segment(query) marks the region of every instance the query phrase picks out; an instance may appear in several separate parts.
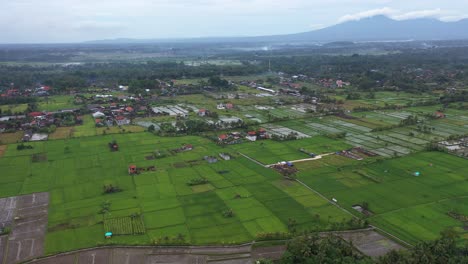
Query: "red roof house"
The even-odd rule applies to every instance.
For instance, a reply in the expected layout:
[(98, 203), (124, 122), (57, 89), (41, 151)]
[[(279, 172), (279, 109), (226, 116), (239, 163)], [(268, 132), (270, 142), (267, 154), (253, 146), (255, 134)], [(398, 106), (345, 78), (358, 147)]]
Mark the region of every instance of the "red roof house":
[(444, 118), (447, 116), (445, 114), (439, 111), (435, 112), (436, 119), (437, 118)]
[(32, 112), (28, 114), (28, 116), (33, 117), (38, 117), (44, 115), (42, 112)]

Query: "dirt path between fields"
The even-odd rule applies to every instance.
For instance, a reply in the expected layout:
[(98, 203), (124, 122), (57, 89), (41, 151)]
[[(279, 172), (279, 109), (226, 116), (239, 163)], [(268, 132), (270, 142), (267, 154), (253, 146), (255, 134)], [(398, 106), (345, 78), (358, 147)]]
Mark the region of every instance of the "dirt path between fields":
[[(245, 245), (233, 246), (196, 246), (162, 247), (153, 246), (121, 247), (117, 246), (109, 247), (103, 247), (73, 251), (26, 262), (32, 264), (115, 264), (150, 264), (154, 263), (179, 264), (183, 263), (192, 264), (252, 264), (261, 259), (269, 259), (276, 260), (280, 259), (286, 250), (286, 246), (282, 245), (262, 247), (252, 247), (253, 242)], [(381, 256), (392, 250), (404, 249), (401, 246), (378, 233), (372, 228), (367, 229), (349, 231), (331, 232), (326, 232), (320, 233), (321, 237), (332, 233), (341, 237), (348, 242), (352, 242), (355, 247), (364, 254), (373, 257)]]

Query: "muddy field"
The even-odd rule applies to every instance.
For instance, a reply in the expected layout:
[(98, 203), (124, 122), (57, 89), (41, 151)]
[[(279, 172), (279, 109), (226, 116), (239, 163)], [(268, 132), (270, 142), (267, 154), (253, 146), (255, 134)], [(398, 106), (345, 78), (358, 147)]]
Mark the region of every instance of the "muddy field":
[(393, 250), (403, 250), (404, 248), (400, 245), (395, 242), (371, 229), (367, 230), (363, 230), (356, 232), (352, 231), (348, 232), (342, 232), (338, 235), (345, 240), (352, 243), (356, 248), (364, 254), (372, 257), (376, 257), (384, 255)]
[[(162, 263), (172, 263), (203, 264), (207, 263), (218, 264), (234, 264), (255, 263), (256, 260), (263, 259), (280, 259), (286, 249), (286, 246), (276, 246), (252, 248), (249, 244), (242, 246), (218, 247), (112, 247), (84, 250), (66, 253), (31, 261), (26, 263), (43, 264), (93, 264), (104, 263), (128, 264), (139, 263), (143, 264)], [(387, 253), (392, 250), (404, 249), (401, 246), (381, 235), (372, 229), (366, 230), (336, 232), (335, 234), (352, 243), (359, 250), (363, 253), (372, 257), (380, 256)], [(320, 235), (327, 235), (327, 233), (323, 233)]]
[(38, 260), (34, 260), (27, 263), (46, 264), (65, 264), (69, 263), (88, 264), (108, 263), (123, 264), (128, 264), (139, 263), (143, 264), (160, 263), (179, 263), (202, 264), (206, 263), (223, 264), (230, 264), (253, 263), (253, 253), (250, 245), (245, 246), (223, 247), (170, 247), (166, 248), (148, 247), (136, 247), (132, 248), (126, 247), (120, 247), (93, 249), (67, 253)]
[(44, 255), (44, 241), (47, 225), (48, 208), (49, 198), (48, 193), (37, 193), (35, 194), (0, 199), (0, 226), (7, 226), (12, 229), (8, 236), (3, 236), (0, 240), (0, 254), (2, 257), (0, 261), (5, 264), (18, 263)]

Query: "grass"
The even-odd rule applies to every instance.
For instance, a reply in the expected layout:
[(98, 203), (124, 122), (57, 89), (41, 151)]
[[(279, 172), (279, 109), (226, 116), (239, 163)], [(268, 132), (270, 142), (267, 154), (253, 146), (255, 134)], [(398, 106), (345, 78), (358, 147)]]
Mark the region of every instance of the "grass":
[(2, 113), (4, 113), (9, 110), (14, 114), (15, 113), (22, 113), (26, 111), (28, 105), (26, 104), (12, 104), (8, 105), (0, 105), (0, 109)]
[(56, 111), (69, 108), (78, 108), (78, 106), (74, 105), (73, 102), (73, 96), (69, 96), (65, 95), (62, 96), (56, 95), (48, 98), (45, 97), (40, 99), (42, 100), (38, 102), (38, 107), (40, 111)]

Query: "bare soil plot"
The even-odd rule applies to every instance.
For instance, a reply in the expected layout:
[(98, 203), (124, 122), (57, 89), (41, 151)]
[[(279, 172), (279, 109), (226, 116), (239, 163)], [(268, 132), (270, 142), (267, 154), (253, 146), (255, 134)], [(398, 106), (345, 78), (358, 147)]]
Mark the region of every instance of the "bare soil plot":
[[(0, 200), (0, 216), (7, 215), (1, 220), (5, 224), (9, 222), (11, 226), (11, 231), (8, 237), (7, 244), (0, 246), (0, 252), (2, 251), (1, 247), (6, 247), (5, 257), (3, 258), (4, 264), (17, 263), (44, 255), (44, 239), (47, 226), (49, 197), (48, 193), (37, 193), (29, 195), (6, 198)], [(14, 220), (13, 224), (10, 222)], [(1, 205), (3, 202), (3, 208)]]
[(22, 138), (24, 134), (24, 132), (22, 131), (17, 131), (19, 132), (11, 133), (0, 133), (0, 144), (10, 144), (19, 142)]
[(257, 260), (262, 259), (281, 259), (281, 258), (286, 250), (286, 246), (284, 245), (280, 245), (278, 246), (263, 247), (255, 248), (252, 251), (252, 255), (253, 259)]
[(356, 232), (342, 232), (338, 235), (348, 242), (352, 242), (353, 246), (354, 246), (364, 254), (368, 256), (375, 257), (382, 256), (393, 250), (400, 250), (404, 249), (402, 246), (382, 235), (373, 230), (364, 230)]
[(49, 135), (49, 139), (62, 139), (71, 138), (73, 133), (73, 127), (58, 127), (53, 133)]
[[(118, 264), (122, 264), (143, 263), (147, 264), (156, 263), (195, 263), (201, 264), (208, 263), (232, 263), (234, 264), (253, 263), (252, 250), (249, 244), (244, 246), (237, 246), (225, 247), (221, 246), (205, 247), (193, 247), (189, 246), (179, 247), (127, 247), (101, 248), (85, 250), (81, 250), (48, 257), (42, 259), (32, 260), (26, 263), (50, 264), (65, 263), (88, 264), (103, 264), (107, 263)], [(271, 250), (274, 254), (279, 255), (279, 250)]]
[(6, 150), (8, 146), (9, 145), (0, 145), (0, 158), (3, 156), (6, 151)]
[(0, 228), (3, 228), (11, 226), (14, 216), (14, 211), (16, 207), (17, 200), (16, 197), (9, 197), (7, 198), (1, 198), (0, 201)]
[[(281, 258), (286, 249), (286, 245), (280, 245), (254, 248), (250, 245), (242, 245), (238, 246), (193, 246), (159, 247), (109, 247), (75, 251), (30, 261), (26, 263), (48, 264), (65, 263), (87, 264), (110, 263), (124, 264), (139, 263), (149, 264), (154, 263), (195, 263), (202, 264), (207, 263), (228, 264), (255, 263), (256, 260), (263, 259), (270, 259), (277, 260)], [(404, 248), (387, 238), (381, 235), (371, 228), (367, 230), (362, 230), (338, 232), (336, 234), (345, 240), (352, 243), (356, 247), (363, 253), (372, 257), (382, 256), (392, 250), (399, 250)], [(330, 234), (325, 232), (320, 234), (324, 236)]]

